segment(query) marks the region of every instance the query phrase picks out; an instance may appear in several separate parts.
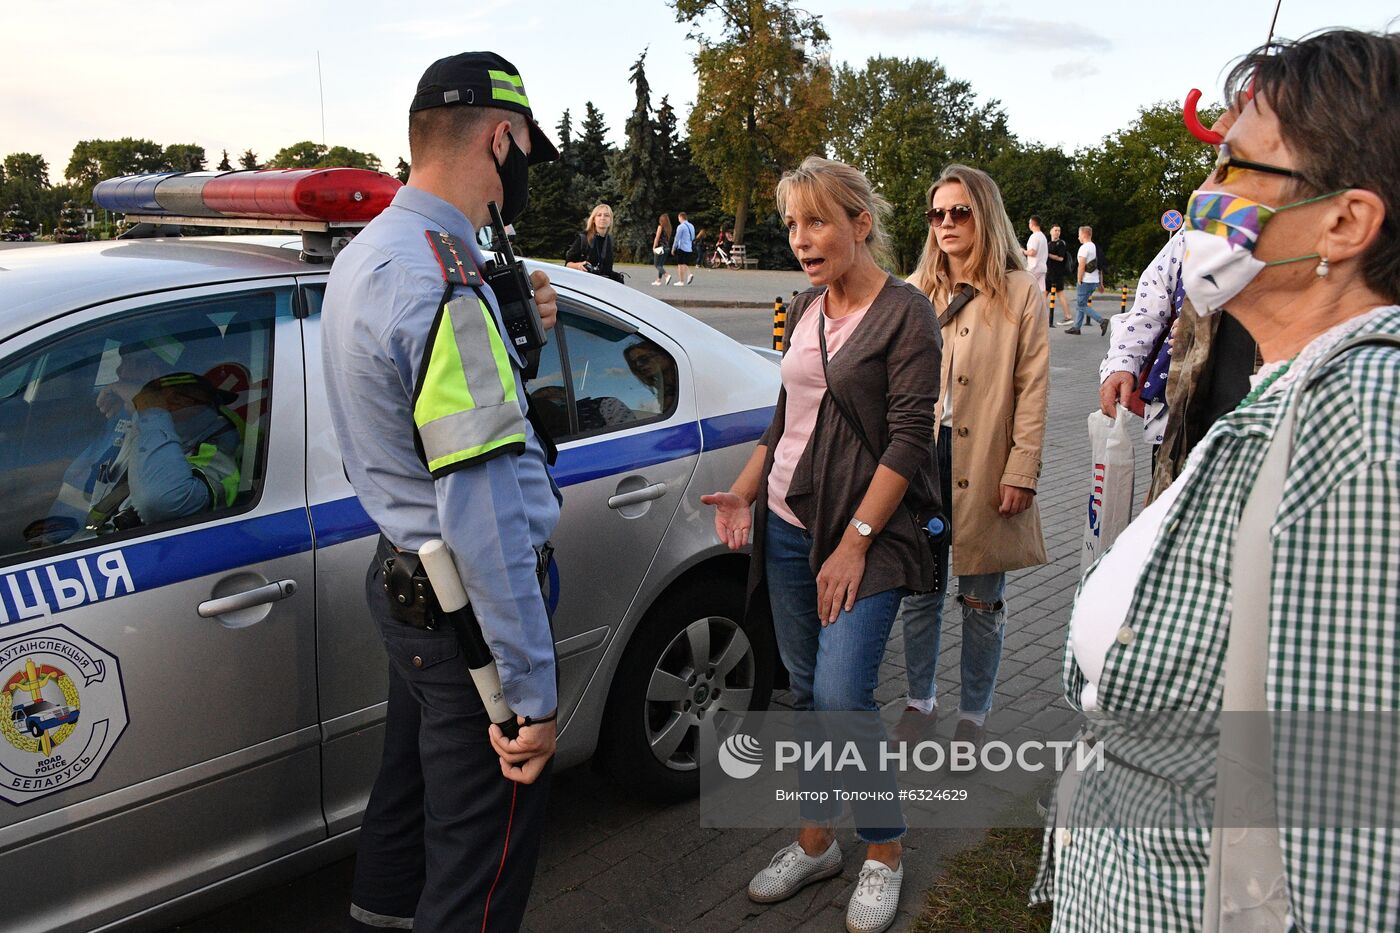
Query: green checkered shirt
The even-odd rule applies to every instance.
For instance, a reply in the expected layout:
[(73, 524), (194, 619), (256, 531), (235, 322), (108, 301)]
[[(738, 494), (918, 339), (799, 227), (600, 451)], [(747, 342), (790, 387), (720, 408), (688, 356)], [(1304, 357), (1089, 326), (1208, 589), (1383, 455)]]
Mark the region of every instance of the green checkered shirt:
[[(1127, 622), (1135, 637), (1110, 648), (1097, 689), (1099, 709), (1106, 713), (1129, 711), (1217, 710), (1221, 707), (1233, 544), (1241, 512), (1272, 435), (1292, 395), (1309, 383), (1298, 413), (1293, 454), (1275, 526), (1266, 696), (1271, 711), (1400, 711), (1400, 351), (1371, 344), (1352, 350), (1322, 369), (1221, 418), (1192, 454), (1193, 470), (1167, 515), (1131, 601)], [(1070, 828), (1067, 844), (1047, 830), (1032, 902), (1054, 899), (1054, 930), (1162, 933), (1198, 930), (1203, 905), (1214, 789), (1214, 747), (1162, 761), (1146, 748), (1104, 740), (1107, 748), (1140, 771), (1109, 760), (1103, 772), (1086, 772), (1064, 826), (1106, 826), (1111, 813), (1127, 828)], [(1400, 930), (1400, 829), (1284, 829), (1281, 837), (1294, 926), (1315, 932)], [(1400, 334), (1400, 307), (1384, 308), (1355, 332)], [(1197, 815), (1200, 828), (1152, 828), (1149, 813), (1173, 810)], [(1067, 649), (1064, 684), (1071, 704), (1077, 704), (1085, 678)], [(1290, 773), (1285, 767), (1276, 778), (1281, 808), (1290, 802)], [(1394, 766), (1380, 780), (1397, 780)]]

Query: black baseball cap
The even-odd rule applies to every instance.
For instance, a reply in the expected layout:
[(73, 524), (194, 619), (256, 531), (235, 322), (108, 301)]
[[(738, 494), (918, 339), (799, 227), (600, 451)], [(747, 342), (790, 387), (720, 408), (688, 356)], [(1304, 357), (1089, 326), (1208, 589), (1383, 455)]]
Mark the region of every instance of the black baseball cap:
[(434, 107), (456, 105), (493, 107), (517, 112), (524, 116), (529, 127), (531, 148), (528, 158), (530, 165), (559, 159), (558, 150), (535, 121), (518, 70), (501, 56), (491, 52), (466, 52), (440, 59), (431, 64), (421, 76), (409, 113)]

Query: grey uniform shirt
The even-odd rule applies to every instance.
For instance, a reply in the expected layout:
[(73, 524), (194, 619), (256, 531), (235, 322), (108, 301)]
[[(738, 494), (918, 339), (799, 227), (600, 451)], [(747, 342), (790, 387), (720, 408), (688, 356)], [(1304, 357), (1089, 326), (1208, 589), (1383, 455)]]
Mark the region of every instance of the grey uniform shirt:
[[(444, 291), (443, 275), (424, 231), (446, 231), (467, 243), (479, 268), (483, 262), (473, 226), (457, 208), (422, 190), (404, 186), (387, 209), (375, 219), (337, 256), (325, 297), (323, 316), (323, 366), (332, 418), (348, 476), (364, 508), (393, 545), (410, 551), (439, 536), (448, 544), (476, 616), (497, 663), (506, 698), (517, 714), (540, 718), (557, 707), (553, 637), (537, 581), (535, 548), (545, 543), (557, 523), (562, 496), (550, 476), (542, 444), (527, 421), (525, 450), (473, 463), (434, 480), (415, 448), (413, 392)], [(519, 374), (520, 359), (507, 341), (521, 411), (527, 399)], [(500, 334), (505, 334), (495, 296), (482, 286)]]

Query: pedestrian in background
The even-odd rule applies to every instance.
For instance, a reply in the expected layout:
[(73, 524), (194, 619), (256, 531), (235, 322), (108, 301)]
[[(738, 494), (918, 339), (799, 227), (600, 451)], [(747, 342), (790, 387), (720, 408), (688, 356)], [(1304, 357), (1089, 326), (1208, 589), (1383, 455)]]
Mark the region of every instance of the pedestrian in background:
[(587, 220), (584, 232), (580, 233), (566, 254), (566, 263), (569, 267), (613, 279), (619, 282), (623, 281), (621, 274), (613, 271), (614, 247), (610, 232), (613, 221), (613, 212), (609, 205), (601, 203), (593, 208)]
[(694, 252), (695, 228), (687, 219), (686, 212), (678, 212), (678, 221), (671, 253), (675, 255), (678, 268), (678, 279), (674, 284), (678, 287), (689, 285), (693, 280), (693, 275), (688, 268), (697, 261)]
[(669, 284), (671, 278), (670, 274), (665, 272), (665, 258), (669, 250), (673, 234), (671, 222), (668, 214), (663, 213), (659, 216), (658, 223), (654, 236), (652, 249), (657, 276), (651, 284), (656, 287)]
[[(1059, 224), (1052, 226), (1048, 243), (1047, 280), (1047, 288), (1055, 294), (1061, 318), (1064, 323), (1070, 323), (1071, 319), (1065, 288), (1070, 268), (1070, 247), (1062, 238)], [(1057, 327), (1056, 310), (1053, 306), (1047, 310), (1050, 327)]]
[(1079, 240), (1081, 244), (1077, 253), (1077, 278), (1076, 315), (1073, 327), (1064, 331), (1068, 334), (1079, 335), (1084, 323), (1091, 318), (1099, 323), (1101, 335), (1106, 334), (1109, 323), (1092, 310), (1088, 303), (1092, 295), (1099, 287), (1101, 280), (1097, 248), (1092, 239), (1092, 228), (1086, 225), (1079, 228)]
[[(983, 171), (955, 164), (945, 168), (928, 193), (929, 232), (920, 262), (910, 280), (939, 308), (943, 351), (940, 382), (944, 389), (937, 405), (937, 467), (951, 531), (952, 560), (962, 612), (961, 693), (954, 739), (982, 745), (993, 700), (1007, 617), (1004, 595), (1006, 572), (1047, 562), (1035, 493), (1040, 473), (1049, 384), (1049, 362), (1044, 291), (1024, 269), (1022, 252), (995, 181)], [(937, 714), (936, 670), (939, 654), (944, 592), (909, 595), (901, 607), (908, 685), (905, 718)]]
[[(930, 473), (933, 414), (939, 386), (939, 337), (930, 303), (918, 290), (883, 271), (889, 253), (884, 221), (890, 209), (862, 173), (845, 164), (813, 156), (782, 178), (775, 194), (792, 250), (814, 287), (794, 299), (785, 324), (781, 388), (772, 422), (730, 492), (701, 497), (716, 508), (716, 532), (733, 550), (744, 547), (754, 527), (750, 600), (767, 600), (796, 710), (862, 711), (872, 722), (860, 739), (872, 743), (883, 737), (874, 692), (885, 647), (902, 596), (930, 588), (935, 581), (934, 555), (914, 516), (936, 505)], [(780, 850), (749, 884), (749, 897), (762, 904), (785, 900), (807, 884), (840, 873), (842, 858), (833, 825), (843, 805), (827, 794), (839, 776), (813, 769), (800, 772), (804, 796), (798, 840)], [(865, 803), (852, 804), (859, 838), (867, 844), (866, 859), (847, 910), (847, 930), (859, 933), (882, 931), (894, 920), (903, 874), (901, 838), (906, 829), (898, 804)], [(881, 792), (895, 793), (893, 772), (885, 772)]]
[(1039, 216), (1031, 216), (1028, 223), (1030, 234), (1023, 252), (1026, 258), (1025, 268), (1036, 281), (1041, 291), (1045, 293), (1048, 264), (1048, 241), (1041, 229)]

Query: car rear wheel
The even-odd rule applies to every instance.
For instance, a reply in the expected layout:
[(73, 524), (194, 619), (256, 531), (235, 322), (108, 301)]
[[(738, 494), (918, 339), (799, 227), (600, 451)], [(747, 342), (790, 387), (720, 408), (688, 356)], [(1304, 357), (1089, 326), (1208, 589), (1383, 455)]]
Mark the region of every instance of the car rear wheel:
[(771, 694), (775, 652), (770, 628), (743, 619), (744, 593), (741, 581), (711, 580), (685, 586), (656, 603), (639, 624), (616, 675), (607, 710), (600, 751), (605, 765), (617, 781), (636, 793), (660, 801), (682, 800), (698, 793), (700, 764), (713, 758), (721, 742), (738, 731), (750, 710), (766, 708)]

